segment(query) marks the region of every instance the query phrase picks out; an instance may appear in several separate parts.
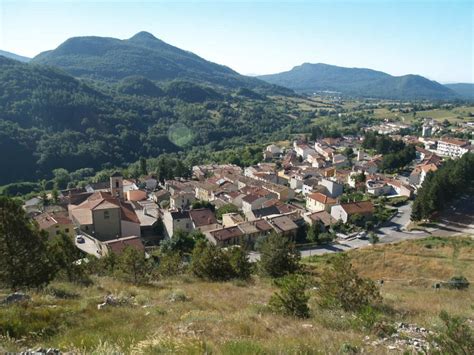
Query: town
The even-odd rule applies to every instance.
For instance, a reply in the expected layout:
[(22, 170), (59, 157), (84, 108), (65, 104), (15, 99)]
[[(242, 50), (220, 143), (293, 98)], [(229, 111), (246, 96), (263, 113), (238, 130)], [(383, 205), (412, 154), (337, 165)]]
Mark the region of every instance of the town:
[[(305, 256), (334, 250), (323, 245), (340, 244), (341, 251), (387, 240), (391, 242), (414, 238), (421, 232), (409, 232), (412, 200), (428, 175), (438, 170), (446, 159), (457, 159), (474, 150), (469, 141), (449, 137), (433, 138), (432, 134), (438, 127), (434, 120), (426, 120), (420, 137), (398, 134), (408, 126), (390, 123), (368, 126), (359, 136), (324, 137), (311, 141), (305, 137), (283, 145), (269, 144), (262, 153), (263, 161), (256, 165), (243, 167), (232, 164), (213, 164), (192, 166), (192, 177), (159, 180), (152, 172), (137, 179), (123, 177), (120, 172), (113, 173), (107, 181), (89, 184), (85, 187), (61, 190), (54, 200), (50, 192), (48, 205), (38, 196), (25, 202), (24, 208), (51, 237), (60, 233), (65, 233), (75, 239), (78, 249), (97, 257), (105, 256), (110, 252), (119, 253), (129, 246), (144, 252), (153, 250), (164, 240), (174, 238), (177, 234), (199, 232), (211, 243), (220, 247), (239, 245), (249, 251), (252, 259), (259, 259), (256, 249), (259, 239), (271, 233), (287, 236), (301, 247)], [(400, 173), (392, 173), (379, 147), (385, 144), (389, 151), (412, 149), (396, 167)], [(384, 226), (392, 219), (398, 221), (394, 228), (380, 232), (379, 228)]]

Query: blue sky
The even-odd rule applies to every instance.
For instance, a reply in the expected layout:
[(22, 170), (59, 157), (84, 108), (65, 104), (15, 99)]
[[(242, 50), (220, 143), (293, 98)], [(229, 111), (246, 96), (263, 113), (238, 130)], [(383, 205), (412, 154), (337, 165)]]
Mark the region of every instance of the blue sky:
[(149, 31), (162, 40), (218, 63), (227, 65), (243, 74), (263, 74), (283, 71), (305, 62), (331, 64), (352, 67), (365, 67), (385, 71), (394, 75), (416, 73), (441, 82), (474, 82), (474, 27), (473, 0), (418, 0), (411, 1), (381, 0), (251, 1), (92, 1), (86, 0), (14, 1), (0, 0), (0, 49), (31, 57), (42, 51), (54, 48), (69, 37), (91, 35), (127, 38), (142, 30)]

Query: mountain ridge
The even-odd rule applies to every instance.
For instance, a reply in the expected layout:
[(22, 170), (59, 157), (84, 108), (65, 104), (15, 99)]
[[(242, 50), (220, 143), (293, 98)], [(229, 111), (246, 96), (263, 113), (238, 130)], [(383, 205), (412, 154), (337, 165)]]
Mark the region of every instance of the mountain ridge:
[(28, 63), (31, 59), (31, 58), (24, 56), (19, 55), (14, 53), (2, 50), (0, 50), (0, 56), (2, 56), (11, 59), (26, 63), (27, 61)]
[(127, 39), (120, 39), (109, 37), (87, 36), (69, 38), (55, 49), (43, 52), (32, 59), (32, 63), (56, 66), (74, 76), (107, 81), (118, 81), (128, 76), (142, 76), (150, 80), (161, 82), (177, 80), (185, 80), (211, 84), (234, 89), (240, 87), (255, 88), (270, 92), (291, 93), (291, 90), (276, 87), (261, 80), (241, 75), (227, 66), (211, 62), (191, 52), (178, 48), (159, 39), (150, 33), (142, 31)]
[(453, 90), (436, 82), (419, 75), (411, 74), (400, 76), (393, 76), (384, 72), (366, 68), (353, 68), (343, 67), (321, 63), (303, 63), (302, 65), (294, 66), (291, 70), (279, 73), (257, 76), (261, 79), (273, 84), (283, 86), (301, 93), (309, 93), (325, 91), (331, 91), (350, 96), (400, 99), (453, 99), (459, 96)]

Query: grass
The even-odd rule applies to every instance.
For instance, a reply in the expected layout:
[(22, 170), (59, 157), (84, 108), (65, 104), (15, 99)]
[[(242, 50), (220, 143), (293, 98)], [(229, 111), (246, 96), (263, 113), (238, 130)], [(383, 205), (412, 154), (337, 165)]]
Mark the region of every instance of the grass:
[[(30, 347), (54, 347), (66, 351), (106, 354), (120, 352), (137, 354), (174, 353), (250, 354), (313, 353), (339, 353), (344, 348), (365, 348), (364, 338), (368, 334), (355, 324), (351, 314), (320, 309), (317, 304), (317, 293), (311, 289), (310, 307), (313, 315), (308, 319), (302, 320), (271, 314), (266, 305), (275, 288), (271, 281), (256, 277), (248, 284), (232, 282), (220, 283), (205, 282), (186, 276), (173, 278), (157, 280), (146, 286), (136, 287), (108, 277), (95, 278), (93, 286), (85, 287), (56, 282), (43, 291), (31, 292), (31, 303), (0, 308), (0, 353), (7, 351), (20, 351)], [(381, 290), (386, 308), (392, 310), (388, 316), (390, 320), (414, 323), (430, 328), (440, 322), (437, 316), (442, 308), (451, 313), (474, 318), (474, 291), (436, 290), (431, 287), (436, 280), (446, 280), (455, 275), (462, 275), (474, 281), (474, 240), (469, 238), (431, 238), (389, 245), (381, 245), (349, 252), (355, 268), (363, 275), (376, 280), (385, 279)], [(324, 272), (331, 255), (305, 259), (305, 265), (316, 279)], [(97, 310), (97, 306), (108, 292), (130, 299), (130, 305)], [(366, 348), (366, 352), (387, 353), (386, 348)], [(0, 290), (0, 298), (6, 294), (8, 290)]]

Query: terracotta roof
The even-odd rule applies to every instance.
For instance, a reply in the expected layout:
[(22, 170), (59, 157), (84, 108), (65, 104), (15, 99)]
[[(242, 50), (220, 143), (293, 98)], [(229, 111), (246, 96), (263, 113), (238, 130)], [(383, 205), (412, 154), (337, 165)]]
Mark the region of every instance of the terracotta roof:
[(252, 211), (254, 216), (257, 218), (264, 217), (272, 215), (279, 215), (280, 213), (279, 208), (278, 210), (277, 206), (268, 206), (270, 207), (259, 208), (261, 209), (256, 209)]
[(469, 145), (469, 143), (468, 141), (454, 138), (441, 138), (440, 141), (444, 143), (460, 146), (462, 147), (465, 146)]
[(113, 240), (106, 241), (105, 244), (109, 247), (110, 251), (116, 254), (121, 254), (127, 246), (135, 249), (144, 252), (145, 250), (144, 246), (140, 238), (136, 236), (130, 236), (128, 237), (120, 238)]
[(131, 204), (126, 203), (122, 203), (121, 206), (121, 220), (140, 224), (140, 221), (133, 208)]
[(319, 211), (321, 212), (316, 212), (309, 215), (309, 217), (312, 221), (316, 222), (318, 221), (322, 222), (325, 227), (329, 226), (337, 222), (337, 220), (330, 215), (327, 211)]
[(267, 221), (263, 219), (259, 219), (259, 220), (254, 221), (255, 225), (260, 231), (265, 232), (273, 230), (273, 228)]
[(242, 231), (236, 226), (231, 226), (233, 227), (229, 227), (212, 231), (210, 233), (216, 240), (223, 241), (236, 237), (238, 237), (244, 235)]
[(271, 223), (283, 232), (291, 231), (299, 228), (298, 227), (288, 216), (280, 216), (271, 219)]
[(337, 201), (334, 199), (326, 195), (319, 192), (314, 193), (310, 194), (309, 194), (307, 198), (314, 200), (323, 204), (335, 204)]
[(242, 198), (242, 201), (244, 201), (251, 204), (252, 203), (255, 201), (256, 201), (262, 197), (255, 194), (250, 194)]
[(435, 171), (439, 168), (433, 163), (429, 164), (425, 164), (420, 166), (421, 170), (425, 172), (426, 173), (430, 171)]
[(190, 211), (189, 212), (190, 217), (196, 227), (199, 227), (207, 225), (216, 224), (217, 222), (216, 218), (214, 214), (211, 210), (206, 208), (201, 208), (203, 209), (194, 209)]
[(173, 220), (180, 219), (188, 219), (190, 218), (189, 213), (189, 211), (171, 211), (170, 213)]
[(341, 204), (341, 206), (346, 212), (346, 213), (350, 215), (355, 214), (368, 214), (373, 213), (374, 209), (374, 207), (371, 201), (358, 201), (360, 202), (356, 202)]
[(67, 213), (59, 212), (61, 213), (46, 213), (46, 212), (34, 217), (40, 228), (41, 229), (48, 229), (48, 228), (57, 224), (67, 225), (71, 225), (72, 221), (68, 218)]

